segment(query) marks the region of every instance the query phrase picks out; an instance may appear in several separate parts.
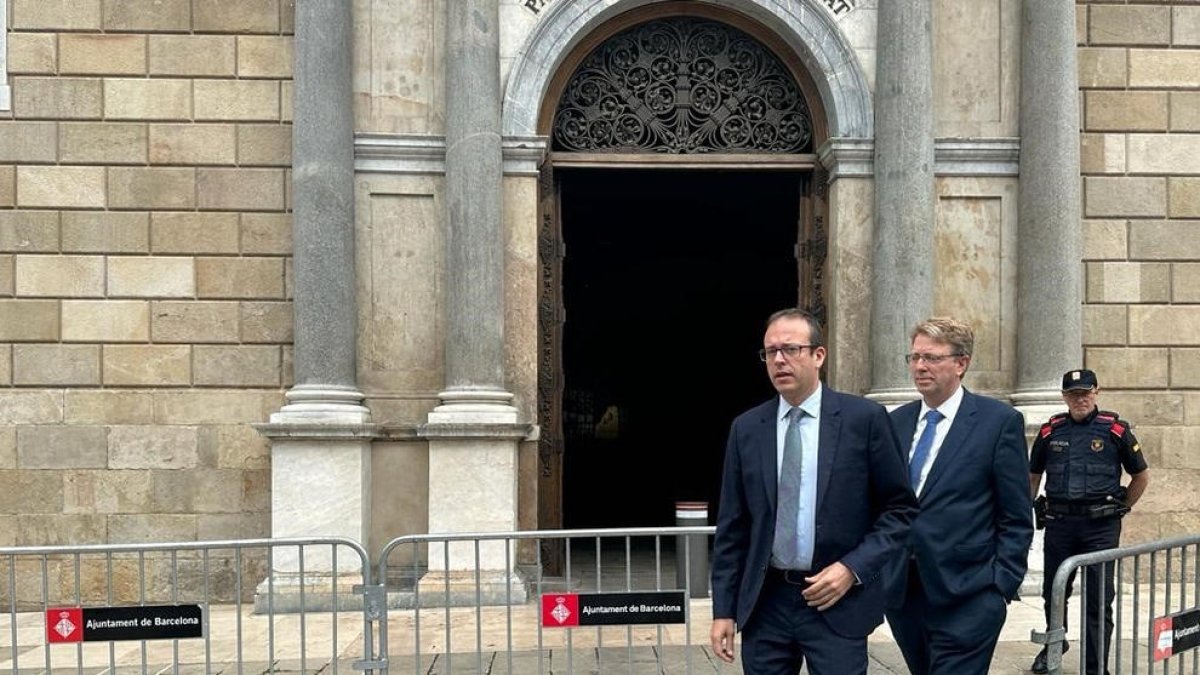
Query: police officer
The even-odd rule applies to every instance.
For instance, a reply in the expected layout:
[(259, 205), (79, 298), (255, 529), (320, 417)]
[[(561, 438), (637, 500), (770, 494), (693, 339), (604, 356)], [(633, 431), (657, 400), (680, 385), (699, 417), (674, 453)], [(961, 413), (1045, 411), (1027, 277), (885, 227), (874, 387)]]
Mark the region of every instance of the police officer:
[[(1039, 514), (1044, 508), (1045, 524), (1043, 600), (1048, 624), (1053, 579), (1060, 564), (1071, 555), (1119, 547), (1121, 518), (1141, 497), (1149, 482), (1147, 465), (1128, 423), (1120, 419), (1116, 413), (1098, 410), (1096, 401), (1099, 390), (1095, 373), (1085, 368), (1064, 373), (1061, 391), (1069, 412), (1054, 415), (1041, 427), (1034, 442), (1030, 462), (1030, 495), (1036, 498), (1044, 472), (1047, 476), (1045, 502), (1039, 505)], [(1106, 658), (1109, 653), (1113, 624), (1111, 607), (1114, 596), (1113, 565), (1087, 567), (1086, 619), (1087, 623), (1086, 670), (1087, 675), (1108, 675), (1107, 665), (1098, 663), (1101, 640)], [(1047, 673), (1046, 652), (1044, 647), (1031, 666), (1034, 673)], [(1131, 477), (1127, 487), (1121, 486), (1122, 467)], [(1103, 636), (1099, 628), (1099, 617), (1103, 608), (1105, 618)], [(1067, 595), (1071, 593), (1073, 578), (1068, 582)], [(1104, 595), (1102, 607), (1100, 594), (1102, 587)]]

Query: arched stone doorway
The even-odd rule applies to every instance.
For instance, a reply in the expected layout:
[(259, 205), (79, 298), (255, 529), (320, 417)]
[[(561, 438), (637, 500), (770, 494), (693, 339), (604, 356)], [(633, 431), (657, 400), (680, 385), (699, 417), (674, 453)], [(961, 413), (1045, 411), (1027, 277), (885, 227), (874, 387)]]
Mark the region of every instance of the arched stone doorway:
[[(710, 4), (673, 2), (639, 7), (607, 19), (574, 44), (547, 83), (535, 131), (550, 140), (550, 152), (540, 180), (539, 255), (542, 283), (539, 299), (539, 527), (669, 525), (674, 498), (715, 500), (725, 430), (734, 413), (771, 392), (753, 356), (765, 314), (792, 303), (825, 314), (825, 255), (828, 230), (826, 175), (815, 154), (830, 135), (823, 96), (798, 54), (777, 33), (748, 15)], [(521, 68), (516, 68), (508, 91), (520, 90)], [(521, 116), (506, 114), (506, 125)]]

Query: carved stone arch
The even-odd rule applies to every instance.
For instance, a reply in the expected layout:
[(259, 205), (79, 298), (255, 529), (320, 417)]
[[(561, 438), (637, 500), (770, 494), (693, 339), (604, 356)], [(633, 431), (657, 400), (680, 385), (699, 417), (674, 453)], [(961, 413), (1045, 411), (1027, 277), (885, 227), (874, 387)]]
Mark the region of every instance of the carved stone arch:
[(812, 106), (816, 145), (828, 138), (870, 138), (874, 135), (871, 96), (864, 73), (851, 46), (826, 10), (818, 6), (817, 0), (695, 0), (663, 3), (645, 0), (557, 0), (547, 8), (519, 51), (506, 81), (502, 120), (503, 134), (511, 137), (547, 135), (551, 118), (564, 79), (590, 47), (619, 30), (654, 16), (681, 14), (705, 16), (746, 30), (772, 48), (792, 69), (803, 87), (807, 78), (820, 104)]

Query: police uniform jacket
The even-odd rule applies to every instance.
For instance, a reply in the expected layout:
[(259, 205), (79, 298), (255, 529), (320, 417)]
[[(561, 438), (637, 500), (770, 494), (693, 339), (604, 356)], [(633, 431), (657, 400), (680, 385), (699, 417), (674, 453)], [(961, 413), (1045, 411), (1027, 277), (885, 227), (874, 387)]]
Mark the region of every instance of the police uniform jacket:
[(1140, 447), (1127, 422), (1120, 420), (1117, 413), (1095, 409), (1082, 422), (1075, 422), (1068, 413), (1057, 414), (1042, 426), (1033, 445), (1030, 462), (1030, 473), (1046, 475), (1045, 491), (1050, 505), (1093, 504), (1102, 502), (1109, 496), (1117, 494), (1121, 487), (1120, 478), (1122, 468), (1131, 475), (1148, 469)]

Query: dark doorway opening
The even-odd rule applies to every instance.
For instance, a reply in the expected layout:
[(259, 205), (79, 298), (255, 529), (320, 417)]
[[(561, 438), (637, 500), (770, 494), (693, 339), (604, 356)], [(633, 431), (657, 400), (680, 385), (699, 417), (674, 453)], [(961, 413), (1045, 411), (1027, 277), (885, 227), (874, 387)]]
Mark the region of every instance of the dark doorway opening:
[(673, 525), (675, 500), (698, 500), (710, 503), (710, 519), (715, 518), (725, 442), (733, 416), (774, 394), (758, 358), (764, 319), (773, 311), (799, 303), (797, 248), (802, 188), (806, 173), (768, 172), (580, 169), (560, 171), (562, 236), (566, 246), (562, 288), (565, 317), (562, 348), (563, 516), (566, 528)]

